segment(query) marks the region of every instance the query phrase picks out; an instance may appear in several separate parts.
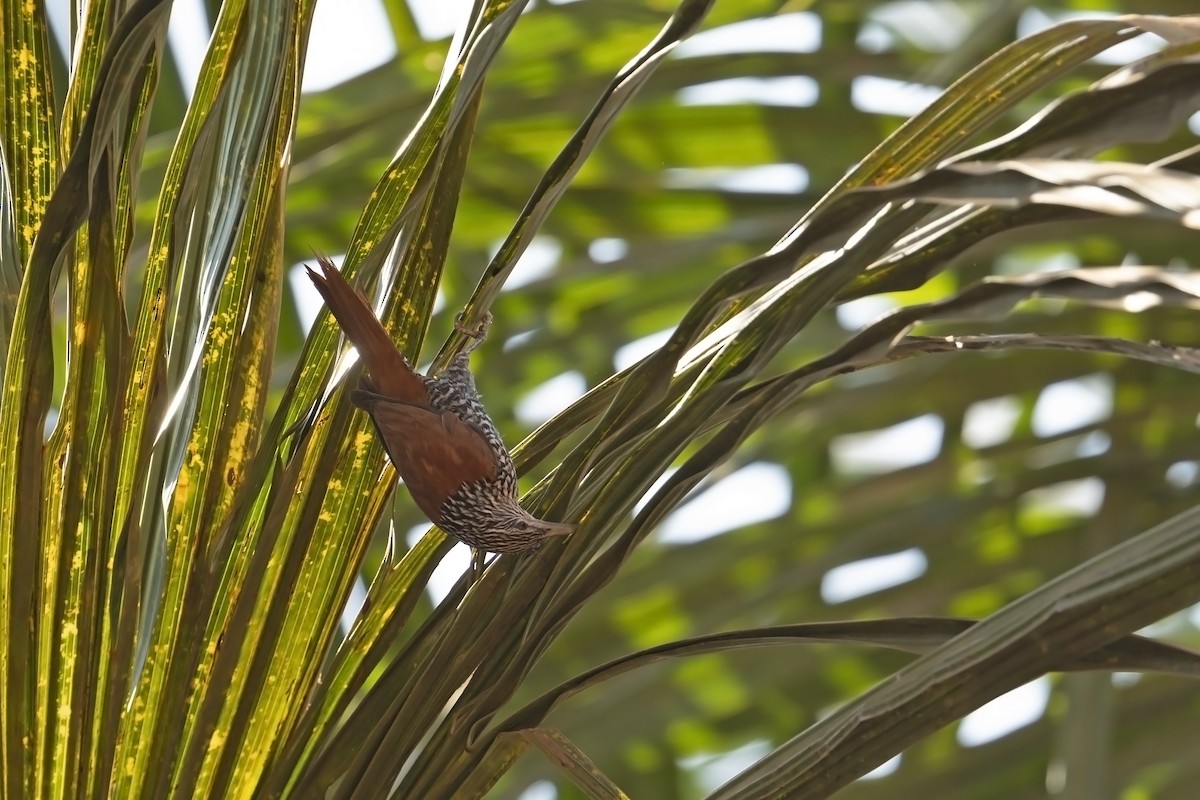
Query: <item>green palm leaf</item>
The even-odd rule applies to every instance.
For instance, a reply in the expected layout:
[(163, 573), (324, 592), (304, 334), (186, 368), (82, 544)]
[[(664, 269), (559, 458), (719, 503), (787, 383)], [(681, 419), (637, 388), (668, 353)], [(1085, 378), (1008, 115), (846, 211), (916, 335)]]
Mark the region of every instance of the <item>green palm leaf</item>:
[[(170, 3), (94, 1), (73, 9), (68, 52), (59, 53), (44, 2), (0, 3), (0, 364), (0, 769), (4, 797), (514, 797), (539, 778), (591, 797), (897, 796), (1016, 797), (1042, 790), (1053, 740), (1028, 738), (945, 787), (977, 755), (952, 740), (947, 726), (1023, 681), (1062, 671), (1062, 697), (1090, 696), (1143, 713), (1164, 695), (1163, 729), (1184, 724), (1196, 653), (1134, 632), (1195, 603), (1195, 311), (1200, 293), (1186, 266), (1199, 206), (1194, 141), (1183, 130), (1196, 109), (1196, 18), (1143, 15), (1065, 21), (1018, 39), (1009, 13), (924, 8), (974, 20), (957, 53), (933, 54), (887, 4), (827, 5), (799, 14), (776, 3), (473, 3), (452, 43), (425, 42), (408, 3), (384, 2), (399, 57), (326, 92), (301, 94), (315, 2), (220, 2), (194, 92), (183, 92), (166, 40)], [(457, 333), (427, 349), (461, 308), (468, 323), (493, 312), (500, 335), (475, 356), (481, 387), (511, 443), (532, 512), (581, 524), (577, 534), (462, 576), (435, 602), (428, 592), (454, 544), (436, 529), (404, 538), (423, 521), (397, 483), (369, 421), (342, 396), (358, 373), (327, 313), (303, 330), (288, 265), (334, 251), (407, 355), (436, 372), (465, 344)], [(1181, 798), (1194, 785), (1182, 741), (1136, 726), (1057, 752), (1078, 792), (1115, 787)], [(673, 544), (671, 527), (742, 466), (768, 463), (790, 478), (793, 496), (784, 515)], [(900, 80), (962, 72), (962, 77), (899, 125), (855, 107), (853, 83), (866, 74)], [(918, 579), (838, 604), (820, 585), (837, 567), (899, 551), (920, 553), (929, 570)], [(910, 419), (935, 419), (941, 433), (929, 454), (884, 467), (842, 456), (849, 443)], [(1109, 387), (1110, 409), (1077, 425), (1046, 425), (1043, 398), (1062, 385)], [(558, 413), (513, 417), (533, 387), (566, 372), (589, 387)], [(778, 26), (784, 46), (721, 53), (720, 31), (741, 22)], [(765, 757), (713, 779), (683, 764), (751, 742)], [(1167, 44), (1116, 71), (1094, 57), (1145, 31)], [(1103, 498), (1088, 512), (1054, 505), (1064, 486), (1101, 485)], [(1125, 694), (1075, 672), (1161, 672)], [(791, 189), (742, 183), (745, 167), (791, 168)], [(1006, 432), (976, 431), (977, 409), (997, 406), (1011, 418)], [(771, 94), (803, 77), (818, 90), (810, 105)], [(1162, 754), (1158, 762), (1108, 768), (1110, 751)], [(657, 343), (615, 370), (619, 348), (654, 333)], [(850, 784), (904, 750), (898, 776)], [(522, 275), (540, 249), (558, 253), (549, 273)], [(343, 627), (348, 598), (361, 589), (366, 601)], [(725, 497), (747, 517), (761, 497)], [(1077, 699), (1060, 728), (1080, 731)], [(873, 321), (846, 322), (872, 302)]]

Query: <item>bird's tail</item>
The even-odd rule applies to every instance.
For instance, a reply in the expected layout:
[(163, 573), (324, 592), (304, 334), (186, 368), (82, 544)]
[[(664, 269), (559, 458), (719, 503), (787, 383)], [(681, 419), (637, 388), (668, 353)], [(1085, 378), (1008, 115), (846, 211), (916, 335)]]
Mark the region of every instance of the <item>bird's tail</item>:
[(320, 271), (307, 267), (309, 276), (344, 332), (356, 348), (371, 376), (374, 389), (382, 394), (405, 402), (427, 405), (428, 395), (422, 378), (411, 366), (377, 318), (362, 294), (349, 285), (334, 264), (326, 257), (318, 256)]

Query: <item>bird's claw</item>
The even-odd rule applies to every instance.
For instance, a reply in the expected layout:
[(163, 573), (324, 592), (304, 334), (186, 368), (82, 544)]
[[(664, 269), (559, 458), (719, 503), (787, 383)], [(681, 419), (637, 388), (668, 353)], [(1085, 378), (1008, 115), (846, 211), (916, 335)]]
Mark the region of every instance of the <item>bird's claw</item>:
[(494, 316), (489, 312), (485, 312), (477, 328), (473, 329), (466, 327), (463, 320), (463, 313), (455, 314), (454, 325), (455, 330), (470, 340), (463, 352), (468, 354), (479, 345), (486, 337)]

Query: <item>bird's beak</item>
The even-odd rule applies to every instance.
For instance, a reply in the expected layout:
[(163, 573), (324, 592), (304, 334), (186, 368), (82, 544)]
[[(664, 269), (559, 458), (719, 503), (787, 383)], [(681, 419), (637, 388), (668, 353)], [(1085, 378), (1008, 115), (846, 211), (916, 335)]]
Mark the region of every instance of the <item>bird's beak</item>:
[(542, 521), (541, 526), (543, 531), (543, 535), (548, 537), (553, 536), (564, 536), (575, 532), (578, 526), (570, 523), (558, 523)]

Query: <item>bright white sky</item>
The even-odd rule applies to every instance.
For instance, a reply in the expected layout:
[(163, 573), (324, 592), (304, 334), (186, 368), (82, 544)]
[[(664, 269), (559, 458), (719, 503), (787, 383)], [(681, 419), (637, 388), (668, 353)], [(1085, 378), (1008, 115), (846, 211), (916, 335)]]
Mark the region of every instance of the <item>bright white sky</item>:
[[(788, 473), (776, 465), (758, 462), (730, 474), (680, 508), (661, 526), (659, 541), (678, 544), (693, 542), (788, 512), (793, 492)], [(380, 0), (321, 0), (317, 6), (304, 82), (306, 92), (327, 88), (393, 59), (396, 50)], [(879, 431), (846, 436), (834, 443), (832, 458), (840, 470), (868, 474), (916, 465), (937, 457), (944, 429), (939, 418), (928, 414)], [(820, 26), (815, 14), (791, 13), (767, 21), (741, 24), (703, 33), (678, 48), (677, 56), (753, 51), (812, 52), (820, 49)], [(1050, 435), (1106, 418), (1112, 410), (1112, 385), (1105, 375), (1097, 375), (1048, 386), (1037, 403), (1032, 426), (1039, 435)], [(822, 594), (829, 603), (840, 603), (918, 578), (928, 568), (925, 554), (916, 548), (833, 568), (822, 581)], [(683, 89), (678, 99), (685, 104), (719, 105), (750, 100), (770, 105), (810, 106), (817, 101), (818, 86), (812, 79), (799, 76), (761, 80), (731, 79)], [(1040, 718), (1049, 696), (1049, 681), (1042, 678), (1003, 697), (967, 717), (959, 727), (959, 740), (966, 745), (983, 744)], [(807, 187), (808, 173), (798, 164), (770, 164), (751, 169), (673, 170), (667, 180), (674, 186), (719, 186), (732, 190), (799, 192)], [(169, 39), (186, 85), (194, 85), (210, 31), (199, 0), (174, 0)], [(852, 86), (853, 102), (866, 112), (912, 115), (937, 96), (941, 89), (864, 76)], [(964, 436), (970, 446), (983, 447), (1006, 440), (1019, 413), (1015, 398), (1002, 397), (977, 404), (968, 411)], [(531, 427), (552, 416), (586, 391), (585, 376), (573, 371), (550, 381), (523, 399), (514, 411)], [(414, 0), (410, 3), (422, 35), (431, 40), (449, 37), (467, 10), (466, 0)], [(1040, 491), (1037, 502), (1087, 513), (1099, 506), (1104, 489), (1100, 481), (1078, 481)], [(694, 764), (706, 785), (714, 788), (766, 752), (763, 742)], [(555, 268), (562, 249), (551, 239), (542, 236), (524, 258), (508, 288), (545, 276)], [(959, 20), (942, 15), (930, 25), (903, 27), (929, 35), (920, 45), (936, 50), (951, 50), (968, 31), (971, 20), (964, 14)], [(867, 298), (840, 307), (837, 316), (847, 330), (856, 330), (889, 310), (892, 300)], [(468, 550), (458, 546), (433, 575), (430, 592), (439, 599), (468, 566)], [(615, 369), (627, 367), (663, 343), (669, 330), (626, 345), (617, 355)], [(1126, 63), (1158, 46), (1151, 37), (1139, 37), (1102, 56), (1105, 63)], [(886, 49), (893, 41), (884, 15), (865, 29), (861, 44), (869, 49)], [(291, 281), (307, 325), (315, 315), (320, 302), (306, 280)], [(628, 248), (621, 239), (601, 239), (592, 244), (598, 261), (620, 258)], [(60, 46), (65, 46), (68, 0), (51, 2), (51, 21)], [(1021, 33), (1027, 35), (1056, 21), (1031, 8), (1021, 18)], [(885, 13), (932, 13), (926, 3), (892, 4)], [(555, 795), (550, 783), (529, 788), (525, 800), (548, 800)], [(346, 610), (350, 620), (362, 603), (361, 585)], [(898, 767), (898, 757), (871, 775), (877, 777)], [(410, 545), (426, 528), (422, 526), (407, 533)], [(1099, 440), (1088, 446), (1102, 451), (1108, 444)], [(1023, 271), (1046, 266), (1021, 264)]]

